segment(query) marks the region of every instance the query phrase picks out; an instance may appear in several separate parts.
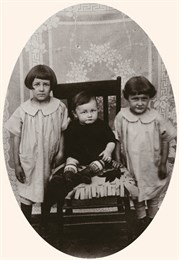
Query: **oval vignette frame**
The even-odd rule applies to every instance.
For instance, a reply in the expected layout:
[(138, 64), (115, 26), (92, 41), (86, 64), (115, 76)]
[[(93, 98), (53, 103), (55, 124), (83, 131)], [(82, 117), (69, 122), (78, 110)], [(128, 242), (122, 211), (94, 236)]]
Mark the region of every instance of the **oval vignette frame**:
[[(91, 65), (89, 62), (89, 54), (93, 55), (96, 54), (92, 49), (95, 47), (98, 49), (97, 47), (101, 46), (101, 44), (97, 44), (98, 42), (92, 46), (87, 48), (87, 53), (85, 53), (86, 49), (84, 49), (83, 56), (77, 56), (77, 54), (78, 50), (82, 48), (78, 42), (76, 44), (75, 41), (76, 39), (80, 39), (80, 31), (81, 30), (77, 31), (78, 24), (77, 20), (75, 23), (76, 28), (75, 28), (77, 35), (73, 31), (71, 39), (71, 42), (76, 45), (74, 45), (76, 49), (75, 50), (75, 61), (68, 69), (64, 65), (65, 69), (57, 75), (59, 82), (70, 82), (73, 78), (76, 75), (79, 77), (75, 78), (75, 81), (79, 80), (92, 80), (94, 77), (97, 81), (99, 79), (95, 77), (100, 75), (93, 75), (94, 71), (94, 67), (98, 66), (100, 63), (100, 58), (96, 62), (95, 57)], [(17, 78), (18, 72), (17, 74), (18, 68), (18, 61), (17, 61), (12, 74), (8, 89), (9, 94), (14, 97), (17, 96), (17, 100), (13, 99), (12, 103), (10, 99), (8, 106), (7, 104), (8, 100), (8, 94), (7, 92), (5, 107), (4, 112), (5, 118), (9, 116), (18, 104), (19, 99), (18, 101), (20, 95), (20, 100), (22, 103), (22, 99), (26, 100), (28, 98), (29, 94), (23, 87), (24, 91), (24, 94), (22, 90), (22, 84), (20, 87), (19, 93), (17, 94), (16, 90), (13, 89), (13, 86), (17, 81), (23, 83)], [(135, 59), (135, 57), (134, 57), (130, 59), (133, 60), (129, 62), (127, 58), (128, 58), (127, 53), (126, 55), (117, 48), (112, 47), (110, 46), (115, 46), (113, 42), (113, 44), (103, 45), (104, 50), (109, 52), (108, 53), (112, 56), (116, 49), (117, 51), (118, 56), (118, 60), (122, 59), (122, 63), (119, 65), (126, 65), (126, 69), (122, 71), (122, 75), (124, 75), (123, 80), (123, 84), (129, 76), (133, 75), (133, 65), (132, 61), (136, 60)], [(10, 163), (6, 160), (7, 168), (12, 187), (16, 197), (17, 195), (14, 184), (16, 182), (13, 178), (13, 174), (12, 161), (10, 161)], [(19, 57), (20, 60), (23, 52), (27, 52), (25, 55), (29, 54), (31, 52), (32, 54), (33, 52), (32, 50), (33, 44), (36, 45), (35, 39), (38, 39), (35, 37), (34, 38), (29, 40), (23, 50)], [(43, 59), (43, 63), (46, 59), (47, 62), (46, 50), (42, 42), (42, 46), (39, 46), (39, 56), (44, 55)], [(162, 58), (160, 66), (163, 68), (163, 73), (164, 73), (166, 77), (164, 80), (166, 84), (167, 79), (170, 86), (170, 81), (165, 66), (163, 63)], [(146, 41), (145, 40), (149, 40), (150, 44), (152, 44), (141, 28), (133, 21), (132, 20), (134, 28), (136, 26), (143, 35), (144, 39), (146, 36), (146, 39), (143, 41), (145, 46)], [(111, 62), (108, 60), (105, 65), (105, 72), (108, 71), (108, 76), (106, 73), (105, 76), (114, 77), (111, 72), (109, 68), (107, 62)], [(81, 68), (81, 72), (79, 69), (79, 73), (78, 75), (74, 72), (74, 67), (76, 61), (78, 67), (76, 68)], [(28, 71), (28, 65), (29, 67), (28, 61), (27, 63), (23, 63), (23, 72), (25, 76), (25, 70)], [(55, 22), (56, 18), (54, 21), (51, 21), (51, 25), (54, 30), (58, 30), (56, 28)], [(43, 30), (43, 26), (45, 26), (45, 22), (31, 37), (36, 36), (38, 30)], [(159, 58), (161, 58), (154, 46), (151, 46), (154, 48), (154, 52), (156, 52), (159, 56), (156, 62), (155, 66), (158, 66), (159, 63), (157, 63)], [(67, 12), (67, 18), (73, 18), (74, 20), (77, 19), (73, 17), (73, 12), (75, 11), (72, 11), (72, 16), (71, 14)], [(116, 71), (116, 76), (118, 73), (117, 69), (119, 69), (118, 65), (115, 65), (112, 69)], [(8, 150), (9, 157), (4, 156), (6, 157), (4, 158), (7, 159), (11, 160), (12, 159), (10, 150)], [(54, 61), (58, 63), (54, 63), (54, 68), (60, 67), (58, 62), (60, 62), (56, 60)], [(63, 10), (50, 17), (53, 20), (53, 16), (55, 19), (57, 14), (58, 17), (58, 14), (62, 12)], [(139, 69), (139, 65), (138, 66), (134, 72), (134, 73), (141, 72), (141, 71)], [(57, 46), (56, 45), (55, 49), (58, 53), (63, 50), (57, 48)], [(149, 75), (147, 70), (142, 72), (145, 75)], [(34, 211), (34, 213), (38, 213), (38, 206)], [(71, 6), (75, 8), (74, 9), (78, 6), (82, 6), (83, 4), (79, 5)], [(82, 57), (84, 64), (85, 68), (81, 65), (83, 65), (81, 61)], [(11, 145), (9, 142), (9, 148), (7, 148), (8, 144), (5, 148), (10, 149)], [(53, 54), (51, 57), (49, 54), (49, 62), (51, 58), (52, 60)], [(101, 73), (99, 80), (103, 78)], [(158, 78), (157, 77), (156, 82), (160, 82)], [(174, 117), (169, 118), (171, 119), (172, 118), (172, 120), (176, 120)], [(45, 27), (43, 33), (45, 34), (46, 30)], [(64, 74), (64, 71), (66, 71), (69, 73)], [(149, 64), (147, 60), (146, 65), (147, 66)], [(129, 34), (127, 34), (128, 36), (128, 42), (129, 40)], [(138, 60), (138, 65), (139, 63), (140, 65), (140, 60)], [(116, 10), (117, 12), (121, 13), (120, 11)], [(48, 44), (50, 44), (50, 40), (49, 39)], [(171, 112), (169, 116), (173, 115)], [(124, 16), (128, 19), (126, 15), (125, 14)], [(82, 24), (85, 21), (81, 21)], [(37, 60), (33, 61), (37, 63)], [(65, 74), (66, 78), (63, 78)], [(89, 20), (88, 22), (88, 27), (89, 25)], [(28, 49), (29, 47), (29, 53), (28, 53)], [(7, 105), (8, 109), (6, 110)], [(175, 106), (174, 104), (174, 108), (175, 110)], [(40, 36), (39, 39), (37, 40), (40, 40)], [(135, 28), (132, 29), (135, 30)], [(172, 145), (175, 146), (175, 144)], [(88, 31), (89, 33), (89, 28)], [(141, 44), (142, 40), (140, 43)], [(87, 69), (87, 74), (86, 72)], [(22, 73), (21, 76), (22, 78)], [(5, 138), (6, 140), (6, 135)]]

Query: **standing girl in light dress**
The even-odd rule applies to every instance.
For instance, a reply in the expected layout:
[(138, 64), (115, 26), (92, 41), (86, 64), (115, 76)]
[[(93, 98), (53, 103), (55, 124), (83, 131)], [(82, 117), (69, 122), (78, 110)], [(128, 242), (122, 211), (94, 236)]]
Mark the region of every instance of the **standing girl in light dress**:
[[(65, 105), (59, 100), (50, 96), (50, 93), (57, 84), (57, 80), (54, 71), (49, 67), (45, 65), (37, 65), (30, 70), (25, 79), (25, 84), (27, 88), (31, 89), (32, 93), (32, 98), (21, 104), (6, 123), (5, 127), (14, 135), (14, 144), (13, 149), (15, 172), (18, 182), (18, 192), (20, 197), (21, 209), (28, 220), (31, 224), (32, 205), (35, 203), (43, 203), (44, 198), (44, 194), (51, 172), (52, 167), (60, 164), (63, 156), (63, 130), (65, 130), (67, 126), (67, 110)], [(43, 204), (42, 205), (42, 215), (43, 213)]]
[[(134, 199), (134, 204), (138, 221), (138, 230), (139, 234), (142, 232), (154, 217), (158, 209), (159, 196), (167, 180), (167, 161), (169, 149), (169, 142), (176, 136), (176, 132), (172, 124), (163, 119), (156, 110), (149, 108), (149, 100), (154, 97), (156, 93), (155, 87), (144, 77), (138, 75), (128, 80), (123, 90), (124, 98), (128, 101), (129, 107), (123, 108), (121, 110), (117, 115), (115, 119), (115, 130), (121, 146), (121, 155), (123, 158), (128, 169), (136, 180), (139, 192), (138, 198)], [(146, 203), (149, 210), (146, 213)]]

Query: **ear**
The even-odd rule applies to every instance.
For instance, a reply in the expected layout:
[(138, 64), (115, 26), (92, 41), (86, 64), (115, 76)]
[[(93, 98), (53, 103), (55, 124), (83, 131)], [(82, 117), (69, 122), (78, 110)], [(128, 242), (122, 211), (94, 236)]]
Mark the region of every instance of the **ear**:
[(77, 118), (76, 112), (73, 110), (72, 113), (75, 119), (76, 118)]

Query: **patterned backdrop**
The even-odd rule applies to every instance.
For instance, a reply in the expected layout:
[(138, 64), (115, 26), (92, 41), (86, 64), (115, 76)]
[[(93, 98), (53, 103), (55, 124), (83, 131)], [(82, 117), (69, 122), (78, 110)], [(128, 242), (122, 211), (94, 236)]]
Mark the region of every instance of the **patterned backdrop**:
[[(56, 13), (41, 25), (30, 38), (26, 45), (23, 49), (18, 58), (11, 77), (9, 83), (4, 110), (4, 121), (6, 121), (15, 109), (23, 102), (29, 98), (31, 94), (28, 89), (24, 87), (24, 78), (31, 67), (38, 64), (46, 64), (52, 67), (56, 74), (59, 83), (71, 82), (115, 79), (119, 74), (122, 78), (122, 88), (127, 80), (134, 75), (142, 75), (148, 78), (157, 87), (157, 96), (151, 101), (151, 106), (155, 108), (166, 118), (170, 120), (176, 127), (176, 119), (175, 104), (172, 90), (168, 74), (159, 54), (152, 42), (146, 34), (138, 24), (125, 14), (108, 6), (87, 3), (73, 6)], [(4, 128), (4, 150), (7, 169), (13, 190), (18, 200), (11, 147), (12, 138)], [(169, 164), (170, 174), (172, 171), (175, 156), (176, 144), (175, 139), (171, 144), (170, 149)], [(115, 101), (111, 96), (110, 103), (111, 110), (115, 107)], [(122, 105), (125, 106), (125, 101), (122, 99)], [(39, 210), (36, 206), (35, 212)], [(111, 126), (113, 119), (111, 118)]]

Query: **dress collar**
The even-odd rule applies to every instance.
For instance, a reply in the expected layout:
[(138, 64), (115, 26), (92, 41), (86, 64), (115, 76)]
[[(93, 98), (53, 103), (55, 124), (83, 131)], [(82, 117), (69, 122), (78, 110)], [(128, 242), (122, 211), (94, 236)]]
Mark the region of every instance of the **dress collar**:
[(140, 120), (142, 123), (146, 123), (146, 124), (151, 122), (155, 120), (157, 116), (157, 114), (156, 110), (149, 108), (147, 110), (144, 114), (140, 115), (135, 115), (130, 111), (129, 107), (125, 107), (127, 108), (122, 108), (121, 111), (122, 116), (130, 122), (136, 122)]
[(61, 101), (60, 100), (53, 97), (50, 97), (50, 101), (45, 106), (41, 107), (37, 105), (34, 105), (31, 99), (28, 100), (22, 104), (21, 105), (22, 109), (27, 113), (33, 116), (35, 116), (36, 113), (40, 110), (42, 111), (43, 115), (48, 115), (56, 111), (61, 103)]

